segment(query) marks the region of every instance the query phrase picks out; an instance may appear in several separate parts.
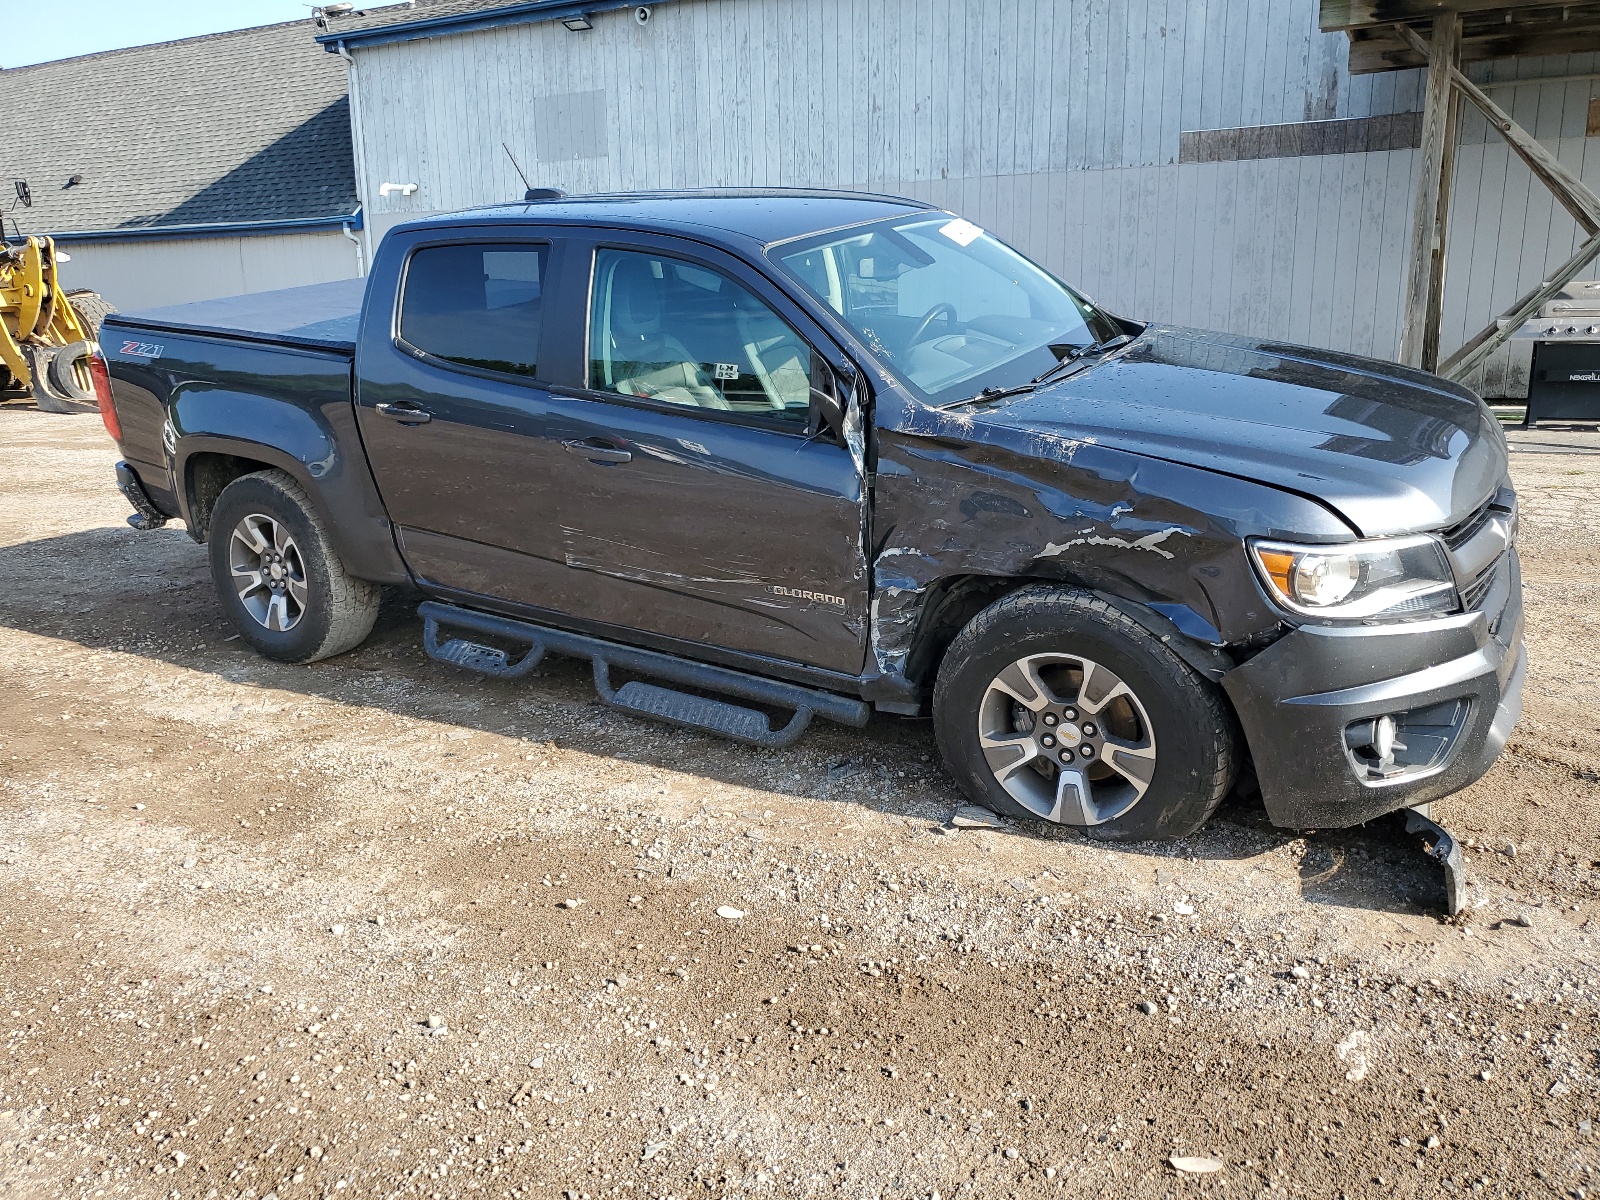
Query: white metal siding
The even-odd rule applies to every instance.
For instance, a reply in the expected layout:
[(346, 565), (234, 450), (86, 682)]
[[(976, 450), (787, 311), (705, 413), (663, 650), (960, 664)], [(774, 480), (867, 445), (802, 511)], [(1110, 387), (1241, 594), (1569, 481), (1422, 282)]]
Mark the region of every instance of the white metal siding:
[[(557, 23), (522, 25), (359, 50), (368, 214), (376, 235), (410, 216), (517, 198), (523, 187), (500, 143), (508, 144), (538, 183), (582, 191), (725, 185), (815, 185), (893, 191), (935, 201), (986, 225), (1113, 308), (1130, 314), (1393, 357), (1410, 213), (1414, 150), (1179, 165), (1180, 131), (1413, 112), (1420, 104), (1419, 72), (1350, 77), (1343, 36), (1318, 33), (1312, 0), (683, 0), (658, 7), (643, 29), (626, 12), (599, 15), (591, 32), (573, 33)], [(1479, 119), (1464, 120), (1443, 342), (1455, 345), (1577, 247), (1576, 228)], [(1597, 188), (1600, 163), (1583, 137), (1589, 82), (1498, 89), (1493, 95)], [(571, 157), (578, 130), (563, 131), (558, 162), (539, 147), (538, 113), (589, 92), (603, 92), (607, 126), (586, 157)], [(1568, 74), (1595, 69), (1594, 55), (1500, 64), (1500, 74)], [(415, 196), (376, 198), (382, 181), (420, 184)]]
[(352, 278), (358, 274), (355, 244), (338, 232), (115, 242), (60, 243), (71, 259), (61, 267), (63, 283), (72, 289), (88, 288), (101, 292), (111, 303), (126, 311)]

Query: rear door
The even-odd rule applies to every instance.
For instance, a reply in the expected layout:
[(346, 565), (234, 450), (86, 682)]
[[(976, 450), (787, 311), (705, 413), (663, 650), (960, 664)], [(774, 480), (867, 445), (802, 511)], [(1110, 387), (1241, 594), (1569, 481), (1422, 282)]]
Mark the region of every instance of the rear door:
[(541, 360), (547, 286), (558, 244), (481, 229), (467, 240), (415, 240), (407, 248), (392, 284), (398, 299), (390, 324), (369, 316), (358, 360), (358, 419), (365, 448), (409, 569), (426, 586), (525, 602), (559, 581), (566, 571), (550, 486), (551, 456), (560, 452), (550, 435), (551, 398)]
[(863, 548), (864, 484), (858, 462), (828, 434), (807, 437), (811, 385), (829, 369), (816, 348), (826, 344), (820, 331), (770, 282), (734, 257), (671, 238), (638, 235), (628, 240), (567, 245), (567, 295), (585, 298), (575, 314), (563, 303), (561, 346), (588, 349), (559, 370), (565, 384), (551, 394), (551, 431), (561, 448), (553, 493), (567, 571), (562, 607), (588, 618), (653, 634), (855, 675), (864, 667), (867, 624), (867, 575)]

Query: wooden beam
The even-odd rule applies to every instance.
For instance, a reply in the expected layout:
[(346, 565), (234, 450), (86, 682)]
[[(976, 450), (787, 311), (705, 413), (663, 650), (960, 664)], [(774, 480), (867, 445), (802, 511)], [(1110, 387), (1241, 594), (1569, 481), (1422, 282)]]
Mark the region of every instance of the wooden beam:
[[(1384, 26), (1399, 21), (1431, 20), (1439, 15), (1477, 13), (1501, 10), (1515, 10), (1536, 7), (1541, 0), (1320, 0), (1319, 24), (1321, 31), (1330, 32), (1375, 26)], [(1543, 7), (1549, 7), (1549, 0), (1543, 0)]]
[(1452, 75), (1459, 46), (1460, 18), (1453, 14), (1434, 18), (1430, 48), (1408, 274), (1400, 344), (1400, 363), (1431, 370), (1426, 358), (1430, 344), (1437, 353), (1437, 321), (1436, 282), (1442, 287), (1445, 221), (1448, 203), (1447, 167), (1453, 159), (1449, 142), (1452, 131)]
[(1575, 278), (1600, 252), (1600, 234), (1595, 234), (1550, 278), (1518, 300), (1505, 314), (1492, 322), (1466, 343), (1438, 368), (1439, 375), (1458, 381), (1466, 377), (1497, 348), (1512, 337), (1538, 310), (1544, 303)]
[[(1594, 52), (1600, 51), (1600, 19), (1591, 19), (1561, 27), (1508, 32), (1503, 30), (1477, 36), (1464, 35), (1461, 57), (1463, 63)], [(1354, 74), (1416, 69), (1426, 65), (1426, 56), (1418, 53), (1397, 36), (1379, 36), (1358, 30), (1350, 35), (1349, 70)]]
[[(1600, 231), (1600, 198), (1540, 143), (1517, 124), (1457, 67), (1452, 65), (1448, 69), (1448, 81), (1476, 106), (1518, 155), (1570, 213), (1588, 235)], [(1432, 53), (1430, 45), (1408, 27), (1396, 26), (1414, 48)], [(1429, 95), (1431, 101), (1433, 84), (1433, 68), (1430, 64)], [(1426, 147), (1426, 125), (1428, 118), (1425, 113), (1424, 142)]]
[(1432, 258), (1428, 287), (1427, 309), (1425, 314), (1421, 365), (1428, 371), (1436, 370), (1440, 355), (1440, 336), (1444, 295), (1444, 279), (1448, 246), (1448, 220), (1455, 170), (1461, 102), (1460, 93), (1452, 87), (1449, 95), (1445, 134), (1443, 140), (1443, 157), (1439, 174), (1439, 188), (1434, 225), (1434, 243), (1437, 248)]

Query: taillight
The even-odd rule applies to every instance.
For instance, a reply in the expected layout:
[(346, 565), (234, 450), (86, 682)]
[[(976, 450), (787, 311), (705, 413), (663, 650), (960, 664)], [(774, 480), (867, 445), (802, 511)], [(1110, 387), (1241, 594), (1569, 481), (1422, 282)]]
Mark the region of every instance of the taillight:
[(115, 407), (107, 364), (101, 355), (97, 352), (88, 356), (89, 368), (100, 414), (104, 425), (110, 436), (120, 444), (123, 437)]

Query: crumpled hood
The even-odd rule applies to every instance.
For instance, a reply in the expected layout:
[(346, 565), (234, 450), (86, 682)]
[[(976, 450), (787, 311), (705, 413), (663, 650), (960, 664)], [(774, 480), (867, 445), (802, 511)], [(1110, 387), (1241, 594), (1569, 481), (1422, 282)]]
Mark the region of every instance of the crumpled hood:
[(1470, 392), (1437, 377), (1376, 360), (1188, 329), (1152, 325), (1131, 346), (1085, 371), (974, 416), (977, 423), (1093, 441), (1098, 444), (1256, 480), (1319, 499), (1339, 512), (1366, 537), (1441, 528), (1465, 518), (1499, 486), (1507, 471), (1506, 441), (1492, 414)]

